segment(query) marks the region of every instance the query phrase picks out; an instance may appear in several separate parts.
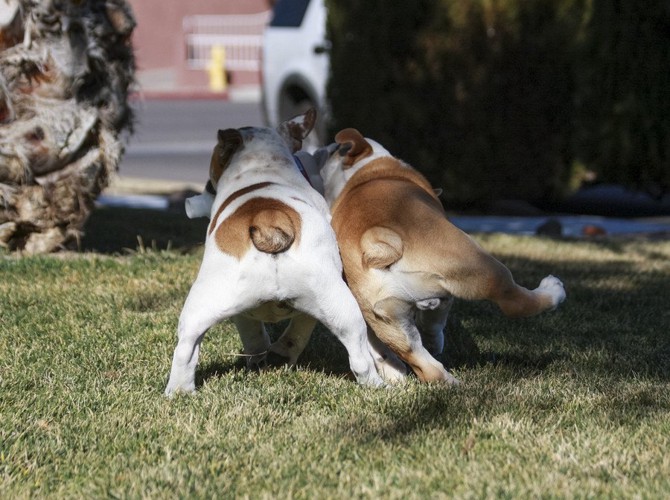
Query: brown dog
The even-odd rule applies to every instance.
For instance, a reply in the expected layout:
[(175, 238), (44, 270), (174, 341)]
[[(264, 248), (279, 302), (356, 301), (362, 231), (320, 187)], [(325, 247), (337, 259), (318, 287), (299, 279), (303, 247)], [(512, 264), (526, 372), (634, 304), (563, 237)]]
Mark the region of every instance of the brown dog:
[[(443, 331), (453, 296), (471, 300), (485, 299), (495, 302), (505, 315), (513, 317), (531, 316), (557, 307), (565, 298), (564, 286), (559, 279), (548, 275), (534, 291), (516, 285), (509, 270), (464, 233), (449, 222), (435, 192), (423, 176), (372, 140), (364, 138), (356, 129), (345, 129), (336, 135), (338, 145), (321, 169), (326, 199), (331, 206), (332, 220), (343, 262), (346, 278), (368, 324), (379, 339), (414, 370), (421, 381), (456, 381), (433, 356), (441, 352), (444, 345)], [(376, 349), (375, 361), (380, 374), (388, 380), (403, 377), (404, 367), (371, 336), (371, 342)]]

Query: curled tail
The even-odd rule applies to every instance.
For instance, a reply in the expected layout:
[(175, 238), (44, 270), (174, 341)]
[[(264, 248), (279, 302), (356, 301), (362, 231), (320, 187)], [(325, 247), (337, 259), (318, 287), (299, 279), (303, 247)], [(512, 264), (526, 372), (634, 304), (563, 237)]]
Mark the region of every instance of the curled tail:
[(276, 254), (288, 250), (295, 240), (297, 231), (296, 226), (299, 220), (295, 211), (286, 205), (284, 209), (277, 209), (271, 208), (265, 209), (259, 212), (252, 218), (249, 228), (249, 235), (254, 246), (260, 251), (265, 253)]
[(215, 237), (216, 243), (220, 250), (238, 259), (242, 258), (253, 245), (259, 251), (270, 254), (276, 254), (286, 251), (295, 243), (299, 242), (301, 234), (301, 218), (297, 211), (279, 200), (275, 199), (258, 197), (249, 200), (243, 204), (232, 214), (222, 221), (215, 231)]
[(362, 262), (364, 267), (382, 269), (391, 265), (400, 260), (403, 254), (403, 244), (400, 235), (391, 229), (379, 226), (374, 226), (366, 231), (362, 236), (360, 242), (362, 253)]

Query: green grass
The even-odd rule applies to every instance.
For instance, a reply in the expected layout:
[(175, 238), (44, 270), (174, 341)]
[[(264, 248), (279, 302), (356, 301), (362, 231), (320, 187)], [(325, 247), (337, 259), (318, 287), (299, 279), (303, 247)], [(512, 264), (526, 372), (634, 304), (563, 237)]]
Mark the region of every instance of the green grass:
[[(445, 358), (463, 383), (458, 389), (421, 385), (412, 379), (405, 387), (377, 390), (359, 388), (348, 376), (346, 354), (334, 338), (320, 327), (296, 369), (248, 373), (235, 355), (242, 345), (230, 324), (218, 326), (206, 336), (199, 365), (197, 395), (166, 400), (162, 394), (169, 369), (178, 314), (199, 265), (200, 251), (189, 251), (205, 231), (192, 236), (182, 217), (174, 214), (127, 218), (128, 213), (108, 212), (94, 219), (106, 244), (90, 233), (81, 246), (120, 253), (89, 253), (23, 258), (0, 256), (0, 498), (185, 497), (317, 498), (572, 497), (666, 497), (670, 491), (670, 242), (621, 241), (577, 242), (497, 235), (477, 239), (511, 268), (518, 281), (532, 287), (550, 271), (565, 280), (569, 300), (555, 313), (524, 320), (508, 320), (487, 303), (456, 302), (449, 340), (450, 352)], [(131, 246), (139, 233), (144, 243), (139, 251), (123, 251)], [(128, 240), (115, 244), (113, 235), (125, 232)], [(164, 228), (154, 238), (154, 223)]]

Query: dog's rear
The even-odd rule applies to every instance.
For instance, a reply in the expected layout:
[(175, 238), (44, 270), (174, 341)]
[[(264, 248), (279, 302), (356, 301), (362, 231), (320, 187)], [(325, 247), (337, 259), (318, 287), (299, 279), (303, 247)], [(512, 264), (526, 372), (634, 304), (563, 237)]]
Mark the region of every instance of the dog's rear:
[[(529, 290), (515, 283), (509, 270), (467, 235), (449, 222), (436, 195), (424, 177), (390, 155), (374, 156), (373, 149), (359, 133), (351, 129), (338, 135), (344, 138), (340, 159), (332, 159), (345, 172), (353, 165), (355, 173), (351, 173), (332, 206), (333, 216), (332, 223), (338, 238), (346, 276), (368, 323), (380, 339), (413, 369), (423, 381), (455, 381), (432, 356), (442, 351), (443, 341), (442, 334), (452, 296), (473, 300), (485, 299), (495, 302), (506, 315), (514, 317), (529, 316), (555, 308), (566, 297), (562, 283), (552, 276), (547, 276), (536, 290)], [(328, 165), (333, 175), (324, 179), (327, 189), (338, 174)], [(366, 154), (372, 158), (364, 160)]]
[(223, 252), (240, 260), (253, 245), (259, 251), (269, 254), (277, 254), (287, 251), (294, 242), (299, 242), (301, 231), (301, 219), (296, 210), (280, 200), (262, 197), (255, 197), (244, 203), (214, 229), (214, 235), (217, 246)]
[[(179, 321), (178, 340), (166, 393), (170, 395), (177, 391), (192, 392), (195, 388), (195, 371), (201, 342), (207, 330), (217, 322), (231, 318), (238, 330), (250, 366), (262, 366), (270, 353), (293, 364), (304, 348), (317, 321), (325, 325), (342, 343), (347, 350), (351, 369), (359, 383), (374, 386), (383, 384), (367, 347), (365, 322), (353, 296), (342, 279), (342, 269), (335, 237), (327, 217), (328, 208), (324, 199), (313, 190), (299, 169), (292, 155), (313, 126), (317, 115), (311, 110), (282, 124), (277, 130), (255, 127), (221, 130), (212, 155), (207, 195), (200, 196), (190, 212), (192, 216), (212, 214), (201, 268), (185, 302)], [(287, 329), (275, 343), (271, 343), (263, 322), (290, 319)]]

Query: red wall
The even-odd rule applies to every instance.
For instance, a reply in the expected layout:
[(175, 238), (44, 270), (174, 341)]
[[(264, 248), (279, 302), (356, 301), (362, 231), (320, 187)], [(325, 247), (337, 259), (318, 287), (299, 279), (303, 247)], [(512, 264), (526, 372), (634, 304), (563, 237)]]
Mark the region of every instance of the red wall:
[[(270, 8), (270, 2), (265, 0), (129, 0), (138, 24), (133, 35), (133, 41), (138, 71), (166, 68), (175, 69), (178, 83), (188, 86), (206, 86), (208, 80), (204, 71), (193, 71), (186, 68), (184, 43), (182, 35), (182, 20), (184, 16), (200, 14), (247, 14), (265, 11)], [(241, 82), (249, 79), (242, 77)]]

